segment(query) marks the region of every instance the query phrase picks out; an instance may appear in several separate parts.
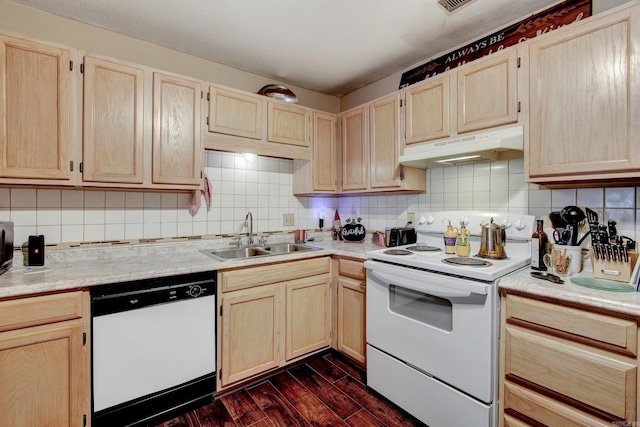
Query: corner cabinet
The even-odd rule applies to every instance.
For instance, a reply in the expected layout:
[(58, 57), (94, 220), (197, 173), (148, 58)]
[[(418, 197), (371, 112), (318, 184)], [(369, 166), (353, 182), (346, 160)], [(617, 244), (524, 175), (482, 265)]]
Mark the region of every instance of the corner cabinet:
[(4, 183), (21, 183), (21, 179), (28, 183), (51, 183), (59, 185), (72, 185), (72, 174), (71, 155), (73, 135), (73, 121), (75, 105), (72, 101), (76, 81), (72, 68), (77, 52), (73, 49), (6, 36), (0, 34), (0, 180)]
[(381, 98), (363, 106), (347, 111), (341, 115), (342, 179), (342, 192), (370, 193), (391, 191), (404, 192), (424, 192), (426, 188), (426, 174), (424, 170), (399, 165), (399, 158), (401, 147), (401, 105), (400, 92)]
[(613, 313), (592, 310), (588, 307), (577, 305), (567, 306), (564, 302), (540, 299), (503, 291), (502, 306), (501, 358), (500, 425), (607, 426), (634, 422), (637, 418), (638, 404), (638, 319)]
[(366, 328), (366, 273), (363, 261), (340, 258), (338, 262), (337, 312), (336, 348), (358, 362), (364, 364), (366, 359), (366, 338), (365, 334)]
[(530, 182), (547, 183), (619, 178), (636, 178), (640, 169), (640, 123), (640, 65), (637, 59), (640, 47), (640, 6), (636, 5), (610, 14), (594, 17), (532, 40), (528, 43), (530, 94), (530, 126), (527, 152), (529, 161), (528, 176)]
[(91, 416), (90, 389), (90, 355), (88, 334), (90, 329), (89, 296), (88, 292), (77, 291), (58, 294), (0, 301), (0, 412), (2, 416), (2, 425), (13, 426), (56, 426), (81, 427), (86, 425)]
[(330, 347), (330, 261), (329, 256), (219, 272), (219, 307), (218, 330), (219, 389), (233, 385), (289, 363), (315, 351)]

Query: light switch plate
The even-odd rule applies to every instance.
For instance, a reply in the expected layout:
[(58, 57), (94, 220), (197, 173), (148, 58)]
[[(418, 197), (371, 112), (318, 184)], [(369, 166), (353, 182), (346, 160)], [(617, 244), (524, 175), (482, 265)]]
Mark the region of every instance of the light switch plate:
[(283, 226), (294, 226), (294, 214), (290, 213), (291, 214), (283, 214)]

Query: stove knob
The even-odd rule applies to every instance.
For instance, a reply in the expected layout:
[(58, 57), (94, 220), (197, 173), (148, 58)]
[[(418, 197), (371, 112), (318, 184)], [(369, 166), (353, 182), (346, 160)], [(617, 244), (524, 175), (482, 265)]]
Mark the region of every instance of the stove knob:
[(515, 227), (518, 231), (522, 231), (525, 227), (526, 229), (526, 224), (524, 223), (523, 218), (521, 218), (515, 222)]
[(424, 217), (426, 216), (421, 216), (418, 223), (420, 225), (425, 225), (423, 224), (427, 223), (427, 218)]
[(507, 217), (503, 222), (502, 224), (504, 225), (505, 229), (507, 229), (511, 227), (512, 226), (512, 222), (510, 221), (510, 217)]
[(435, 222), (435, 218), (431, 215), (429, 215), (426, 220), (427, 225), (428, 224), (431, 224)]
[(469, 223), (469, 218), (467, 216), (463, 216), (461, 220), (460, 218), (460, 225), (466, 227)]

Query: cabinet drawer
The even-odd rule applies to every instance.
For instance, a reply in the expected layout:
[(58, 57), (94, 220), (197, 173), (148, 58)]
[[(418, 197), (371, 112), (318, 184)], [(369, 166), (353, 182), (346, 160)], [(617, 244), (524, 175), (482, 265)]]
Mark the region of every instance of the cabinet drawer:
[(76, 291), (67, 293), (25, 298), (4, 301), (0, 302), (0, 331), (5, 331), (69, 320), (78, 319), (83, 317), (83, 291)]
[(503, 423), (504, 427), (530, 427), (530, 425), (515, 418), (508, 415), (505, 415), (503, 421), (505, 422)]
[[(584, 426), (611, 427), (611, 421), (605, 421), (558, 401), (518, 385), (509, 382), (505, 382), (504, 387), (504, 405), (505, 411), (514, 411), (526, 416), (544, 425), (553, 426), (573, 427)], [(524, 423), (520, 424), (515, 423), (509, 424), (504, 425), (528, 425)]]
[(635, 420), (636, 408), (636, 385), (637, 369), (635, 365), (623, 362), (588, 350), (585, 346), (516, 327), (509, 326), (505, 327), (505, 377), (514, 376), (528, 381), (583, 403), (603, 412), (622, 419)]
[(509, 294), (506, 305), (506, 318), (508, 322), (518, 320), (563, 332), (588, 340), (590, 345), (603, 344), (633, 355), (637, 356), (637, 323), (632, 321), (553, 304)]
[(328, 273), (330, 269), (330, 261), (329, 257), (287, 262), (222, 272), (219, 276), (222, 292), (232, 291), (256, 286), (285, 281), (302, 277)]
[(358, 261), (346, 259), (339, 259), (339, 275), (343, 276), (347, 276), (360, 279), (364, 279), (366, 274), (363, 261)]

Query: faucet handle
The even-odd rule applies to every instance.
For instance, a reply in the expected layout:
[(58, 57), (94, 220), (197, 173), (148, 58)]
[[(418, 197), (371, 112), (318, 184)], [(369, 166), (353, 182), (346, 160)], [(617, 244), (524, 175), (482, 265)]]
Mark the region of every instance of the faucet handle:
[(242, 246), (241, 237), (239, 236), (235, 237), (233, 237), (232, 240), (236, 241), (236, 247), (239, 248)]
[(266, 240), (268, 236), (262, 235), (260, 236), (259, 237), (259, 244), (262, 246), (264, 246), (266, 242)]

